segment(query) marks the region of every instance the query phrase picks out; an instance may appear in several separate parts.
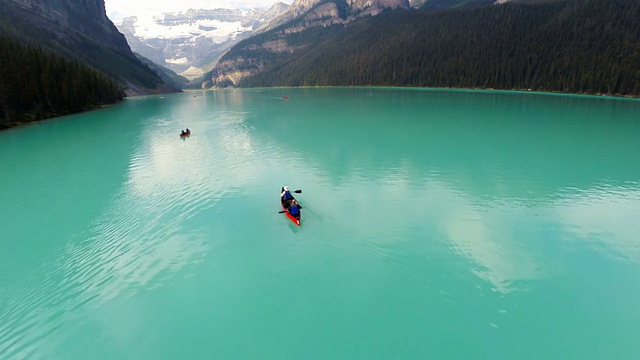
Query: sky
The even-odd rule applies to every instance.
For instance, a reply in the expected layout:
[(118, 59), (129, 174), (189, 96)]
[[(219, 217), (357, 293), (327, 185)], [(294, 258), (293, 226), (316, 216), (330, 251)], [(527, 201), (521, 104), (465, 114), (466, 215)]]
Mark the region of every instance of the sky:
[(160, 14), (164, 12), (170, 12), (185, 11), (191, 8), (200, 9), (209, 9), (224, 8), (235, 9), (268, 8), (275, 3), (280, 1), (289, 4), (294, 0), (155, 0), (151, 1), (145, 0), (105, 0), (106, 11), (109, 18), (148, 13)]

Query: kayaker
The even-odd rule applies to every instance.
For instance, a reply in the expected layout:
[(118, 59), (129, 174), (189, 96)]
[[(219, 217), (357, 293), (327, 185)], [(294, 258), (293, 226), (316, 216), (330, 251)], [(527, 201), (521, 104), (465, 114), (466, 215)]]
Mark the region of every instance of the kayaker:
[(295, 199), (293, 199), (288, 209), (289, 213), (295, 218), (299, 220), (300, 218), (301, 213), (300, 212), (300, 208), (301, 208)]
[(286, 186), (282, 188), (282, 193), (280, 193), (280, 199), (281, 199), (283, 204), (285, 204), (285, 207), (288, 207), (292, 199), (293, 201), (293, 196), (289, 190), (289, 188), (290, 187)]

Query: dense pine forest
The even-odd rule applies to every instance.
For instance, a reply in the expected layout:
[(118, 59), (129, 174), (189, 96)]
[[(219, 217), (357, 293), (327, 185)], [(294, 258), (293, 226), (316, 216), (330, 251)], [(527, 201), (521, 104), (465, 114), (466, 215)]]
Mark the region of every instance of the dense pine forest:
[(12, 39), (0, 35), (0, 129), (31, 121), (87, 110), (122, 100), (124, 93), (118, 84), (103, 74), (87, 66), (63, 58), (33, 47), (26, 46)]
[(300, 48), (291, 54), (262, 51), (246, 53), (251, 41), (263, 42), (271, 35), (267, 33), (245, 41), (234, 48), (225, 57), (250, 56), (263, 66), (263, 71), (240, 82), (240, 87), (305, 86), (394, 86), (516, 89), (576, 93), (640, 96), (640, 0), (575, 0), (543, 1), (537, 0), (476, 8), (432, 11), (395, 11), (341, 25), (324, 28), (313, 28), (301, 33), (287, 35), (285, 39), (289, 46)]

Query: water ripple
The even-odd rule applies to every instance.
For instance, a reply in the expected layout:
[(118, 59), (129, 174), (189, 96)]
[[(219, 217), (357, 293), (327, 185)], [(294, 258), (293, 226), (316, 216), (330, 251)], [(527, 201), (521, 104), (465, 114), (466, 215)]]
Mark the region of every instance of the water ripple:
[(136, 192), (123, 194), (124, 200), (115, 204), (116, 210), (94, 224), (88, 234), (78, 236), (76, 241), (70, 242), (56, 260), (44, 266), (42, 280), (15, 293), (14, 297), (6, 300), (6, 305), (0, 314), (0, 358), (24, 357), (41, 347), (55, 346), (55, 342), (49, 335), (54, 333), (86, 307), (96, 307), (119, 296), (131, 296), (140, 291), (157, 287), (172, 273), (188, 265), (195, 265), (207, 250), (201, 235), (182, 225), (191, 217), (211, 205), (211, 199), (199, 184), (192, 187), (178, 187), (176, 191), (154, 191), (152, 196), (147, 195), (141, 196)]
[[(637, 105), (613, 117), (580, 103), (568, 110), (527, 97), (514, 97), (516, 106), (482, 106), (490, 96), (422, 96), (411, 90), (406, 98), (393, 90), (362, 107), (351, 90), (298, 90), (290, 101), (272, 106), (273, 92), (212, 91), (197, 99), (188, 94), (127, 101), (130, 109), (95, 121), (85, 121), (87, 132), (87, 142), (77, 133), (77, 124), (39, 132), (21, 131), (22, 146), (1, 146), (10, 156), (2, 177), (0, 220), (11, 241), (4, 241), (0, 260), (10, 260), (0, 288), (0, 358), (161, 357), (181, 348), (234, 353), (244, 337), (256, 340), (244, 357), (258, 358), (260, 349), (286, 348), (292, 355), (324, 349), (327, 359), (336, 348), (322, 344), (344, 342), (356, 350), (370, 348), (372, 337), (399, 357), (412, 357), (411, 350), (446, 343), (461, 336), (471, 338), (487, 327), (494, 342), (508, 344), (514, 333), (574, 349), (592, 343), (582, 354), (600, 346), (612, 359), (634, 350), (632, 341), (622, 341), (619, 352), (611, 352), (619, 330), (632, 329), (638, 317), (633, 301), (638, 288), (640, 195), (633, 134), (637, 134)], [(284, 184), (302, 187), (303, 225), (298, 228), (279, 215), (274, 191)], [(602, 324), (581, 343), (564, 328), (550, 326), (559, 317), (574, 330)], [(480, 340), (459, 351), (462, 359), (486, 348)], [(498, 348), (503, 357), (523, 352), (516, 346)], [(188, 125), (194, 133), (187, 139), (178, 139), (178, 131)], [(290, 327), (312, 336), (299, 335), (292, 343)], [(566, 126), (573, 112), (578, 126)]]

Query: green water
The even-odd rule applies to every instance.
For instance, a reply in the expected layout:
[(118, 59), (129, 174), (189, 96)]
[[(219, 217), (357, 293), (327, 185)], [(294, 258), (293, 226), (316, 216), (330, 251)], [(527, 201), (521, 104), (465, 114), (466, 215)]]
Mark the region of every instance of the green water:
[[(532, 94), (388, 89), (252, 89), (133, 98), (108, 109), (52, 120), (0, 133), (0, 359), (640, 359), (640, 101)], [(295, 226), (280, 213), (277, 195), (282, 185), (301, 190), (302, 227)], [(188, 139), (180, 139), (177, 133), (187, 126), (193, 131)]]

